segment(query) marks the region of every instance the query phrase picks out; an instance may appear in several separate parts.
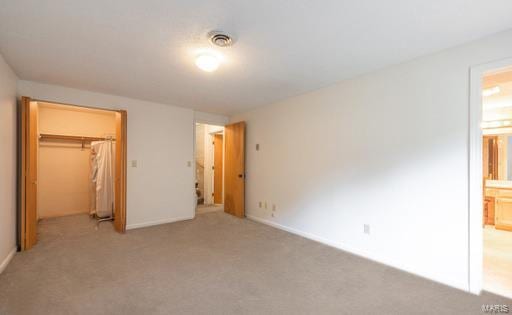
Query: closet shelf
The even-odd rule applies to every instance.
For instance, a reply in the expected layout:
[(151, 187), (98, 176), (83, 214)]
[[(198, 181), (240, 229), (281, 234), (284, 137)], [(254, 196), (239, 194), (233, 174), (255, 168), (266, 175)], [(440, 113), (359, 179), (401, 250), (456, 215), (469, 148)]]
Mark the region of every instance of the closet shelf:
[(42, 141), (49, 140), (61, 140), (74, 141), (83, 142), (100, 141), (111, 140), (115, 140), (115, 138), (111, 137), (99, 137), (77, 136), (68, 135), (48, 134), (40, 134), (38, 138)]

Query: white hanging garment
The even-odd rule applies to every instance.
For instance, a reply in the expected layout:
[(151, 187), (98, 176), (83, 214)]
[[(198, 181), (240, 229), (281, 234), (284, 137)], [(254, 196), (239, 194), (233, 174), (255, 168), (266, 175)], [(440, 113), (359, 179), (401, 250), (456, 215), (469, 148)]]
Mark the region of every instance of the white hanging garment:
[(90, 171), (89, 178), (89, 202), (90, 206), (89, 209), (90, 209), (89, 213), (90, 215), (94, 215), (95, 214), (96, 204), (96, 184), (97, 172), (96, 153), (94, 149), (91, 144), (91, 148), (90, 152), (91, 154), (89, 160)]
[(97, 216), (102, 218), (111, 217), (113, 212), (114, 200), (114, 153), (112, 141), (106, 140), (108, 141), (96, 141), (91, 143), (91, 147), (96, 153), (95, 159), (96, 169), (96, 200), (95, 211)]

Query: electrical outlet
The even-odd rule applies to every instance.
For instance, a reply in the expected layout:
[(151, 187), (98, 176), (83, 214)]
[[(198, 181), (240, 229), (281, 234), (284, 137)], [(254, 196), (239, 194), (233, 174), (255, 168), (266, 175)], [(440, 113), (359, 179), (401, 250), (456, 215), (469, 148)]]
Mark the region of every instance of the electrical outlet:
[(368, 224), (364, 224), (364, 234), (370, 234), (370, 225)]
[(258, 203), (259, 208), (262, 208), (262, 203), (260, 200)]
[(276, 211), (276, 206), (274, 203), (272, 206), (272, 211)]
[(274, 217), (275, 217), (274, 213), (272, 213), (271, 216)]

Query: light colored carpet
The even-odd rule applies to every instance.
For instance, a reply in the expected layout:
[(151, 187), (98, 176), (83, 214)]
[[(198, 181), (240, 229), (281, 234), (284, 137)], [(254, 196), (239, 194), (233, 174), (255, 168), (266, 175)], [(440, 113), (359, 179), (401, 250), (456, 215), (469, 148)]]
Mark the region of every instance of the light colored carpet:
[(481, 304), (512, 304), (512, 301), (486, 293), (481, 296), (474, 296), (394, 269), (252, 221), (239, 219), (219, 211), (199, 215), (193, 220), (128, 231), (124, 236), (113, 232), (110, 223), (101, 224), (99, 231), (94, 229), (95, 223), (86, 216), (75, 216), (45, 221), (40, 224), (41, 238), (39, 244), (29, 251), (17, 254), (0, 278), (0, 314), (255, 314), (481, 314)]
[(202, 214), (211, 212), (220, 211), (224, 211), (224, 207), (222, 204), (218, 204), (208, 205), (201, 204), (196, 207), (196, 215), (198, 214)]

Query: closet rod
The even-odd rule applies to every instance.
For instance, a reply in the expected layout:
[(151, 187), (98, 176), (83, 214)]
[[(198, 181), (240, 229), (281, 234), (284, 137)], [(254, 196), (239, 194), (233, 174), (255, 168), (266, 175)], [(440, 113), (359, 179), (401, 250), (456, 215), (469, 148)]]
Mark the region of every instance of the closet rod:
[(52, 134), (39, 134), (39, 139), (43, 141), (46, 140), (60, 140), (77, 141), (81, 142), (100, 141), (111, 140), (115, 140), (115, 138), (105, 137), (99, 137), (77, 136), (64, 135)]

